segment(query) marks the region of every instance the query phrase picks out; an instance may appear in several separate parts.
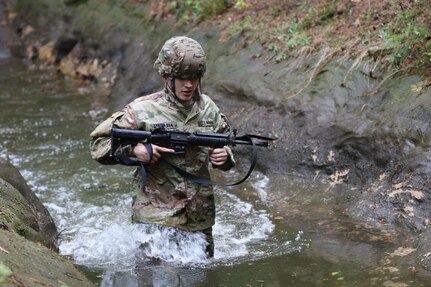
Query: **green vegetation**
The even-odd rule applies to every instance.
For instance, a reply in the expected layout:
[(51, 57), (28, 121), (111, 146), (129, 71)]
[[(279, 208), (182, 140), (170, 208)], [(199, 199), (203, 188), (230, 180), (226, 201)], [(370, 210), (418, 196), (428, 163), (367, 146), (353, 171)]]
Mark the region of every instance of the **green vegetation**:
[(220, 41), (233, 38), (241, 40), (243, 46), (257, 42), (273, 53), (272, 59), (279, 62), (298, 55), (302, 50), (317, 51), (323, 48), (329, 48), (340, 54), (355, 57), (364, 55), (364, 51), (369, 51), (369, 56), (391, 69), (400, 69), (423, 68), (431, 66), (431, 13), (428, 6), (430, 0), (386, 0), (378, 1), (304, 0), (270, 0), (266, 1), (250, 0), (187, 0), (183, 1), (173, 0), (123, 0), (123, 3), (131, 4), (134, 11), (143, 11), (139, 5), (143, 3), (149, 3), (151, 18), (154, 22), (173, 18), (175, 25), (218, 25), (221, 32)]
[(25, 236), (26, 234), (26, 230), (27, 230), (24, 224), (20, 221), (16, 221), (15, 223), (14, 221), (13, 228), (17, 233), (18, 234), (22, 236)]
[(267, 34), (262, 43), (267, 42), (266, 48), (270, 51), (274, 52), (274, 59), (277, 63), (285, 60), (289, 58), (290, 54), (288, 53), (299, 47), (308, 46), (311, 41), (309, 37), (305, 34), (303, 30), (297, 22), (293, 20), (294, 21), (287, 21), (276, 26), (270, 29)]
[(5, 283), (7, 279), (12, 273), (12, 272), (9, 268), (9, 267), (5, 265), (0, 263), (0, 283)]
[(431, 19), (429, 17), (427, 9), (423, 4), (424, 1), (415, 1), (415, 5), (408, 8), (404, 8), (396, 3), (398, 1), (393, 1), (392, 3), (396, 16), (393, 22), (379, 30), (379, 36), (382, 41), (380, 47), (388, 52), (384, 59), (386, 61), (390, 64), (397, 67), (401, 66), (406, 59), (410, 59), (416, 66), (431, 65), (431, 55), (427, 49), (427, 41), (431, 35), (430, 30)]
[(336, 6), (339, 0), (330, 0), (332, 1), (327, 1), (326, 5), (319, 7), (314, 7), (311, 3), (301, 2), (297, 4), (298, 9), (303, 11), (306, 16), (302, 19), (301, 23), (302, 29), (307, 30), (317, 26), (322, 26), (330, 24), (335, 22), (335, 17), (337, 13), (337, 9)]
[(210, 19), (215, 16), (220, 14), (225, 11), (231, 6), (232, 6), (228, 0), (187, 0), (183, 1), (162, 1), (166, 2), (168, 10), (175, 11), (179, 17), (179, 21), (181, 24), (198, 23)]

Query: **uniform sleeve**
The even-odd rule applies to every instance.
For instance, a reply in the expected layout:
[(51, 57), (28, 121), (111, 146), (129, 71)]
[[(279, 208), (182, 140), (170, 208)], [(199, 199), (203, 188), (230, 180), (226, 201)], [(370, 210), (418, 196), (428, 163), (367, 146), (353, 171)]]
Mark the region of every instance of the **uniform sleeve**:
[[(224, 114), (220, 113), (218, 117), (216, 132), (219, 133), (230, 133), (231, 131), (231, 127), (227, 118)], [(228, 153), (228, 159), (223, 165), (219, 166), (216, 167), (221, 170), (226, 171), (230, 169), (235, 166), (235, 161), (233, 153), (230, 147), (226, 146), (224, 147)]]
[[(114, 113), (113, 115), (97, 126), (95, 130), (90, 134), (91, 139), (90, 142), (90, 149), (91, 157), (95, 160), (102, 164), (113, 165), (111, 164), (116, 164), (119, 162), (113, 157), (111, 149), (112, 148), (111, 135), (111, 130), (113, 126), (121, 128), (132, 129), (136, 129), (136, 122), (133, 110), (129, 105), (126, 108), (119, 112)], [(132, 155), (132, 146), (127, 146), (123, 148), (125, 153)]]

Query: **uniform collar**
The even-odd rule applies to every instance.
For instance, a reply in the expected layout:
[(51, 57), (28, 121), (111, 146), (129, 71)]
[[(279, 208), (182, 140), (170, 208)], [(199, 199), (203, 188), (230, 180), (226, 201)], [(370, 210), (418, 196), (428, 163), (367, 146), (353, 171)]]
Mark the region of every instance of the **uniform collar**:
[(204, 104), (202, 98), (202, 96), (199, 90), (200, 89), (196, 89), (195, 101), (194, 102), (191, 106), (185, 106), (181, 103), (180, 103), (175, 95), (166, 87), (165, 87), (163, 91), (164, 96), (168, 103), (173, 106), (181, 113), (186, 117), (186, 121), (192, 118), (197, 114), (204, 108)]

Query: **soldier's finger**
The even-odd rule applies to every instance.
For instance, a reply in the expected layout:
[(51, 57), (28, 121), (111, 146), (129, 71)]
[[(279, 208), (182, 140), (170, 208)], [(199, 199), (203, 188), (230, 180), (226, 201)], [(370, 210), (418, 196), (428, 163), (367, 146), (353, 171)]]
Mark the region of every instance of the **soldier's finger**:
[(219, 159), (227, 157), (227, 154), (221, 153), (219, 154), (213, 154), (209, 157), (215, 159)]
[(225, 160), (218, 160), (216, 161), (211, 161), (212, 164), (217, 166), (222, 165), (225, 163)]
[(171, 149), (158, 146), (157, 145), (157, 149), (156, 147), (157, 152), (173, 153), (176, 151), (172, 149)]
[(214, 149), (213, 154), (225, 154), (227, 153), (225, 149), (223, 148), (216, 148), (218, 149)]

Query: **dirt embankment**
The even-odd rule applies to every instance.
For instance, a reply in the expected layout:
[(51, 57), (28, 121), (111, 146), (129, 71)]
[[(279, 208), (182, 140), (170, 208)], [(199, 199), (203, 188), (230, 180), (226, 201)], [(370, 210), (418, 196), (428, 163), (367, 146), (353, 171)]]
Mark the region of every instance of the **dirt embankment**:
[(430, 238), (428, 215), (431, 211), (430, 178), (429, 180), (431, 154), (430, 145), (431, 93), (426, 80), (420, 75), (409, 75), (385, 71), (375, 60), (364, 55), (352, 59), (341, 57), (332, 50), (323, 48), (305, 53), (281, 62), (273, 62), (273, 54), (257, 43), (248, 43), (247, 47), (241, 49), (243, 40), (232, 38), (220, 43), (220, 30), (216, 27), (186, 30), (169, 21), (154, 23), (133, 12), (129, 6), (101, 4), (97, 1), (82, 1), (77, 5), (67, 7), (55, 1), (45, 0), (46, 5), (41, 8), (22, 0), (26, 5), (16, 5), (18, 14), (15, 22), (19, 32), (20, 43), (26, 43), (21, 51), (36, 63), (43, 61), (58, 65), (59, 71), (72, 76), (96, 82), (110, 93), (117, 109), (132, 99), (160, 88), (160, 81), (151, 67), (162, 43), (172, 35), (187, 34), (201, 42), (208, 55), (208, 70), (204, 79), (204, 90), (211, 91), (215, 99), (239, 130), (277, 136), (279, 140), (267, 151), (260, 153), (260, 168), (272, 179), (285, 176), (295, 176), (302, 182), (319, 182), (331, 189), (344, 189), (342, 198), (335, 199), (337, 214), (353, 223), (402, 234), (411, 239), (421, 234), (419, 238), (408, 242), (417, 252), (418, 263), (431, 271), (430, 256), (425, 247)]

